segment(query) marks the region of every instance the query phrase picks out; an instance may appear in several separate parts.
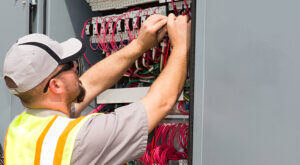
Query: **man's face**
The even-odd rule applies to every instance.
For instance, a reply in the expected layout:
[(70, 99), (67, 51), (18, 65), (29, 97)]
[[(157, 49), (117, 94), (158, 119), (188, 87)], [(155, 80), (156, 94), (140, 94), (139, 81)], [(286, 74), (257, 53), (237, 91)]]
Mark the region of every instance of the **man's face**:
[(75, 68), (72, 68), (71, 72), (66, 73), (65, 77), (64, 77), (66, 85), (68, 101), (73, 102), (79, 103), (83, 101), (85, 97), (86, 91), (82, 84), (82, 83), (79, 79), (77, 72), (77, 65), (75, 62), (74, 67)]
[[(50, 80), (55, 77), (59, 77), (64, 83), (64, 86), (66, 93), (65, 92), (67, 104), (68, 103), (70, 103), (74, 102), (79, 103), (83, 101), (85, 96), (86, 91), (82, 84), (82, 83), (79, 79), (77, 71), (77, 68), (78, 66), (76, 62), (70, 62), (66, 64), (59, 67), (59, 70), (48, 82), (49, 85)], [(47, 84), (43, 92), (47, 91), (48, 87), (48, 85)]]

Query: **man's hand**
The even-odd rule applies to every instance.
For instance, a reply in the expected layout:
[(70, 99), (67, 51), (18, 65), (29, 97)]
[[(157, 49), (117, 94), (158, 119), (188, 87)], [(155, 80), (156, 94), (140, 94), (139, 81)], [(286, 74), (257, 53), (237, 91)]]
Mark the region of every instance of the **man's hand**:
[(165, 35), (167, 31), (167, 29), (165, 26), (167, 22), (167, 17), (162, 15), (154, 14), (156, 15), (151, 15), (142, 25), (138, 35), (137, 42), (136, 42), (140, 47), (142, 51), (142, 53), (153, 47), (159, 43), (163, 38)]
[(190, 45), (191, 21), (189, 21), (188, 16), (182, 16), (182, 15), (177, 17), (173, 14), (169, 14), (168, 19), (167, 25), (168, 35), (171, 42), (173, 48), (178, 48), (180, 49), (189, 51)]

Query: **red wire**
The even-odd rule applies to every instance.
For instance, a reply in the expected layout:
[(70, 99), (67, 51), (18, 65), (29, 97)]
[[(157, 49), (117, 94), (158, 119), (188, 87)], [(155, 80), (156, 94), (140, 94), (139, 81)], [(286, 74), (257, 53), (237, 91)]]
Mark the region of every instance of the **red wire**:
[(170, 47), (170, 41), (168, 41), (167, 51), (166, 51), (164, 59), (164, 66), (166, 66), (167, 61)]
[[(84, 31), (88, 22), (92, 20), (93, 19), (89, 19), (85, 21), (84, 26), (82, 30), (81, 37), (82, 40), (84, 36)], [(87, 62), (89, 66), (93, 66), (92, 65), (87, 58), (85, 53), (84, 52), (84, 57)]]
[[(154, 133), (154, 137), (153, 135), (152, 141), (151, 150), (153, 150), (155, 138), (155, 134), (157, 130), (157, 128), (156, 126)], [(150, 161), (150, 165), (151, 165), (152, 161), (152, 158), (153, 154), (149, 153), (151, 154)]]
[(178, 12), (178, 11), (173, 1), (174, 0), (171, 0), (172, 5), (175, 13), (177, 16)]
[[(111, 39), (111, 40), (115, 40), (112, 38), (114, 38), (115, 32), (118, 22), (124, 15), (123, 13), (122, 15), (120, 15), (116, 21), (115, 25), (113, 29), (113, 33)], [(121, 36), (120, 42), (121, 40), (122, 46), (123, 44), (123, 43), (122, 39), (123, 41), (122, 36), (122, 32), (120, 36)], [(117, 48), (117, 49), (121, 49), (119, 48), (121, 47)]]
[[(145, 163), (143, 164), (148, 164), (150, 160), (151, 165), (152, 164), (167, 164), (168, 160), (174, 160), (187, 159), (187, 145), (188, 129), (188, 125), (184, 123), (171, 124), (167, 124), (165, 123), (158, 126), (155, 131), (155, 137), (153, 137), (152, 143), (148, 143), (146, 151), (144, 155), (138, 160), (140, 160)], [(177, 147), (179, 146), (184, 151), (177, 150), (175, 147), (175, 139), (178, 144)]]
[(117, 47), (116, 40), (113, 44), (115, 32), (118, 22), (120, 19), (119, 20), (120, 16), (119, 16), (115, 23), (115, 24), (113, 28), (113, 29), (111, 36), (111, 40), (110, 38), (111, 42), (110, 42), (112, 46), (114, 51), (117, 51), (115, 48), (116, 45)]
[(184, 2), (187, 8), (188, 17), (190, 18), (190, 11), (186, 0), (184, 0)]
[(181, 101), (179, 102), (177, 107), (180, 112), (185, 115), (188, 115), (189, 113), (185, 111), (184, 110), (183, 105), (183, 101)]
[(136, 32), (135, 29), (137, 28), (138, 29), (137, 32), (139, 32), (139, 29), (138, 24), (140, 20), (139, 17), (141, 12), (145, 10), (141, 9), (140, 9), (137, 15), (137, 20), (133, 28), (134, 38), (135, 40), (135, 36)]
[[(107, 32), (109, 32), (108, 28), (109, 28), (110, 21), (113, 20), (111, 19), (115, 17), (113, 16), (111, 16), (108, 21), (105, 27), (105, 30), (103, 36), (103, 41), (105, 42), (105, 45), (108, 49), (109, 52), (111, 50), (109, 46), (108, 47), (108, 43), (110, 42), (106, 42), (106, 38)], [(106, 54), (109, 55), (110, 55), (110, 53)], [(107, 46), (106, 44), (107, 43)]]
[(97, 46), (95, 49), (91, 44), (92, 44), (90, 40), (90, 48), (95, 51), (98, 49), (98, 43)]
[(98, 16), (96, 19), (96, 30), (99, 42), (102, 48), (102, 50), (104, 50), (107, 54), (108, 52), (108, 51), (106, 47), (105, 43), (102, 42), (101, 35), (100, 36), (103, 24), (103, 20), (104, 21), (106, 17), (103, 18), (100, 29), (100, 32), (98, 32)]
[(160, 8), (159, 6), (154, 9), (154, 14), (157, 14), (157, 11), (156, 10)]
[[(112, 36), (111, 38), (110, 36), (115, 35), (112, 33), (114, 33), (113, 28), (112, 24), (113, 26), (115, 16), (112, 16), (109, 20), (108, 25), (109, 27), (109, 23), (111, 25), (108, 31), (109, 31), (109, 37), (109, 38), (111, 41), (107, 43), (110, 43), (111, 46), (115, 52), (117, 51), (114, 46), (113, 40)], [(112, 20), (112, 22), (109, 21)], [(117, 25), (116, 23), (115, 26)]]
[(91, 114), (100, 112), (101, 110), (105, 105), (106, 104), (100, 104), (97, 108), (90, 112), (88, 115)]
[(89, 19), (85, 21), (84, 26), (82, 30), (81, 36), (82, 40), (84, 36), (84, 31), (88, 22), (92, 20), (93, 19)]
[(92, 66), (92, 65), (87, 58), (85, 53), (84, 52), (84, 57), (90, 67)]

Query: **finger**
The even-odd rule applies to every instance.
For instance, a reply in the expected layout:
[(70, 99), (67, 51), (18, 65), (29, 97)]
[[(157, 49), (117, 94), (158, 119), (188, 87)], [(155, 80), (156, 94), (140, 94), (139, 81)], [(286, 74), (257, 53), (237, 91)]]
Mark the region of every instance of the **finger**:
[(163, 39), (167, 32), (167, 28), (168, 27), (164, 26), (161, 31), (160, 30), (157, 37), (158, 43), (161, 42), (162, 38)]
[(168, 15), (168, 24), (172, 24), (176, 19), (176, 16), (172, 13)]
[(185, 22), (188, 22), (189, 18), (188, 20), (188, 16), (184, 15), (186, 16), (183, 15), (181, 15), (177, 17), (177, 20)]
[(160, 21), (153, 25), (153, 30), (156, 32), (163, 28), (167, 23), (167, 19), (164, 19)]
[(151, 15), (147, 20), (147, 22), (152, 23), (150, 24), (154, 24), (168, 17), (158, 14), (153, 14), (155, 15)]

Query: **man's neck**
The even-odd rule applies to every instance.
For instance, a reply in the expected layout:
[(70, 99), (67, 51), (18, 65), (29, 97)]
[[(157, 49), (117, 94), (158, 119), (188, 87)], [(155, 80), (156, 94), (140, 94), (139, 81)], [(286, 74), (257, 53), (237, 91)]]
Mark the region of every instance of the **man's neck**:
[(38, 104), (34, 104), (28, 105), (23, 103), (23, 104), (26, 108), (33, 109), (41, 109), (41, 110), (45, 109), (49, 110), (58, 111), (63, 113), (69, 117), (70, 117), (70, 111), (72, 103), (68, 104), (65, 104), (61, 102), (58, 102), (54, 103), (50, 102), (46, 103), (41, 102)]

